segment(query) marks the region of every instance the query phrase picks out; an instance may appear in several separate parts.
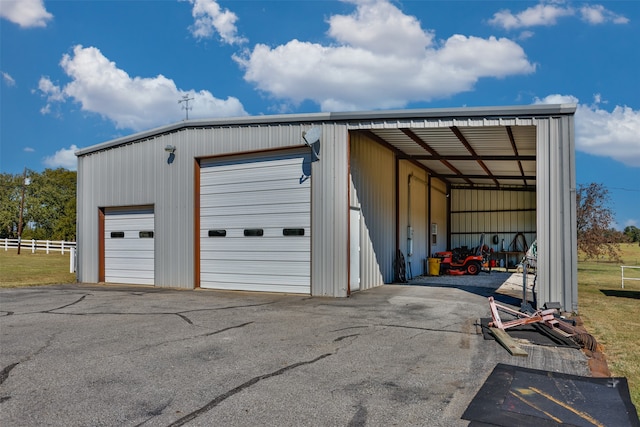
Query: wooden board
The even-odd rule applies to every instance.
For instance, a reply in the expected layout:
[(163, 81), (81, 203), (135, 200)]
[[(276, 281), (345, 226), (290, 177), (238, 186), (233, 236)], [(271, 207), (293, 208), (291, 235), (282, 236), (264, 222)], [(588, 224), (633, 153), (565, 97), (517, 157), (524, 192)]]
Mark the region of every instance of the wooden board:
[(528, 353), (518, 346), (516, 342), (503, 330), (496, 328), (489, 328), (491, 332), (495, 338), (511, 355), (516, 356), (527, 357)]

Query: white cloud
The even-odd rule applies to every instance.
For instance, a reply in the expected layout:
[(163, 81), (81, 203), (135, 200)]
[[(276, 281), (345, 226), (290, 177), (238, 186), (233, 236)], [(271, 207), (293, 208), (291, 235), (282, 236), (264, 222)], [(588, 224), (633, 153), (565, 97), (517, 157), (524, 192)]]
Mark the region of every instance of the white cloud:
[(499, 78), (517, 74), (528, 74), (535, 70), (521, 47), (512, 40), (455, 35), (439, 43), (435, 43), (433, 31), (424, 31), (415, 17), (407, 16), (387, 0), (348, 0), (356, 5), (356, 11), (349, 15), (330, 16), (328, 35), (338, 42), (330, 45), (294, 40), (274, 48), (258, 43), (252, 50), (233, 57), (245, 70), (244, 79), (274, 97), (298, 103), (308, 99), (318, 103), (323, 111), (351, 110), (377, 108), (402, 108), (412, 101), (426, 101), (436, 98), (441, 98), (472, 89), (479, 78)]
[(522, 31), (518, 37), (518, 40), (526, 40), (532, 37), (533, 37), (534, 33), (533, 31), (525, 30), (526, 31)]
[(48, 102), (60, 101), (64, 101), (64, 95), (60, 87), (56, 85), (47, 77), (42, 76), (40, 79), (38, 84), (38, 88), (47, 98)]
[(162, 75), (154, 77), (131, 77), (123, 70), (118, 68), (114, 62), (110, 61), (95, 47), (83, 47), (79, 45), (74, 47), (72, 55), (65, 54), (60, 63), (66, 74), (71, 78), (71, 82), (62, 87), (57, 86), (45, 77), (40, 78), (39, 89), (47, 99), (48, 103), (43, 112), (50, 111), (50, 102), (63, 102), (70, 99), (81, 104), (82, 110), (99, 114), (115, 123), (117, 128), (127, 128), (137, 131), (177, 121), (183, 117), (178, 102), (185, 94), (194, 99), (190, 104), (190, 118), (238, 116), (247, 114), (237, 98), (229, 97), (225, 100), (216, 98), (208, 91), (182, 90), (177, 88), (174, 82)]
[[(515, 14), (508, 9), (497, 11), (489, 22), (491, 24), (508, 30), (538, 26), (552, 26), (557, 24), (558, 20), (563, 17), (576, 15), (577, 10), (561, 1), (551, 2), (542, 1), (538, 4)], [(628, 18), (610, 11), (603, 6), (598, 4), (586, 4), (578, 9), (581, 20), (593, 25), (611, 22), (615, 24), (624, 24), (629, 22)]]
[(63, 148), (55, 152), (55, 154), (51, 156), (45, 157), (43, 160), (44, 165), (50, 168), (57, 168), (62, 167), (71, 170), (77, 170), (77, 158), (74, 153), (79, 149), (76, 145), (72, 145), (68, 148)]
[(16, 84), (15, 79), (9, 74), (5, 72), (0, 72), (0, 73), (2, 76), (2, 78), (6, 85), (10, 87), (14, 87)]
[(25, 152), (31, 153), (29, 152), (36, 152), (34, 151), (36, 150), (31, 147), (26, 147), (22, 150)]
[(564, 7), (557, 4), (548, 4), (540, 3), (535, 6), (528, 8), (521, 12), (514, 14), (508, 9), (502, 10), (496, 13), (489, 23), (503, 28), (508, 30), (512, 29), (536, 26), (551, 26), (556, 24), (558, 19), (565, 16), (572, 16), (575, 12), (571, 7)]
[(187, 0), (193, 5), (192, 14), (195, 23), (190, 27), (191, 34), (196, 38), (210, 38), (217, 33), (220, 37), (222, 41), (228, 44), (241, 44), (247, 41), (245, 38), (238, 36), (237, 32), (237, 28), (235, 24), (238, 18), (236, 14), (227, 9), (223, 10), (215, 0)]
[(534, 98), (534, 104), (579, 104), (579, 99), (571, 95), (551, 94), (542, 99), (538, 98)]
[[(65, 102), (65, 95), (62, 89), (57, 85), (56, 85), (47, 77), (42, 76), (38, 83), (38, 89), (41, 93), (43, 97), (47, 98), (47, 103), (40, 109), (40, 113), (44, 115), (53, 114), (57, 117), (60, 117), (59, 111), (55, 110), (55, 113), (52, 112), (52, 104), (56, 102)], [(32, 94), (37, 91), (32, 90)]]
[(50, 21), (54, 16), (45, 9), (43, 0), (0, 0), (0, 17), (4, 18), (18, 25), (23, 28), (38, 27), (46, 27), (48, 21)]
[(577, 129), (576, 140), (577, 148), (588, 153), (611, 157), (629, 166), (640, 167), (640, 112), (626, 106), (616, 106), (611, 112), (601, 109), (597, 105), (591, 106), (581, 105), (576, 115)]
[[(611, 112), (600, 108), (601, 100), (600, 95), (596, 95), (593, 105), (579, 104), (575, 116), (576, 138), (576, 149), (593, 155), (609, 157), (630, 167), (640, 167), (640, 110), (635, 110), (626, 106), (615, 106)], [(578, 103), (578, 99), (572, 96), (554, 94), (541, 99), (536, 99), (535, 103), (551, 104), (560, 103)]]
[(420, 23), (415, 17), (406, 15), (393, 5), (385, 1), (381, 2), (367, 2), (351, 0), (350, 2), (358, 5), (357, 10), (351, 15), (334, 15), (328, 19), (329, 29), (327, 34), (342, 44), (380, 54), (399, 56), (416, 56), (424, 52), (424, 48), (432, 44), (433, 34), (422, 30)]
[(42, 115), (46, 115), (51, 114), (51, 104), (48, 103), (39, 110)]
[(605, 8), (601, 5), (586, 5), (580, 8), (581, 19), (584, 21), (594, 25), (610, 22), (617, 24), (625, 24), (629, 22), (629, 19), (621, 15), (613, 13)]

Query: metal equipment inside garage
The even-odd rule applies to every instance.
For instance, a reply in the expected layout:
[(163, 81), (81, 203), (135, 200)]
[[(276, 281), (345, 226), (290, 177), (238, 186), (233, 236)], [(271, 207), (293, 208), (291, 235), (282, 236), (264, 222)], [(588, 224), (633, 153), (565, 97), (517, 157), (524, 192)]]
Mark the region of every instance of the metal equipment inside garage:
[[(104, 228), (112, 211), (150, 209), (153, 214), (153, 238), (146, 238), (153, 246), (152, 284), (165, 287), (230, 289), (295, 293), (339, 297), (394, 281), (394, 266), (397, 253), (403, 252), (412, 276), (426, 273), (426, 260), (435, 252), (458, 246), (475, 246), (484, 233), (497, 252), (512, 252), (516, 260), (521, 248), (511, 251), (506, 248), (517, 234), (530, 243), (537, 239), (537, 301), (560, 301), (565, 310), (577, 310), (574, 137), (573, 121), (576, 105), (537, 105), (524, 106), (328, 113), (189, 120), (78, 150), (78, 281), (135, 283), (133, 276), (111, 275), (113, 253)], [(125, 238), (121, 244), (135, 244)]]

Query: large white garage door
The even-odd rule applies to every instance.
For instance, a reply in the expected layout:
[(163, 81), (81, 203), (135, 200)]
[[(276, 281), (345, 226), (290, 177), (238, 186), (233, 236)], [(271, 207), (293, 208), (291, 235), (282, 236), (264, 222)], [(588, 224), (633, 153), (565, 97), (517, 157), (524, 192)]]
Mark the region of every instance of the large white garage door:
[(125, 210), (105, 210), (105, 216), (104, 255), (105, 281), (113, 283), (142, 284), (154, 285), (154, 214), (152, 209)]
[(307, 153), (279, 154), (268, 157), (201, 162), (200, 213), (200, 253), (201, 287), (206, 288), (297, 293), (310, 294), (310, 159)]

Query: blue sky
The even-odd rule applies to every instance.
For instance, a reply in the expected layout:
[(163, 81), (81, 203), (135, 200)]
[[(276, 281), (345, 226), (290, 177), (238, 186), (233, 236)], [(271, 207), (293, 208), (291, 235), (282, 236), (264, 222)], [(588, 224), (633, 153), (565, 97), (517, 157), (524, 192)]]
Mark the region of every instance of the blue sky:
[(185, 96), (191, 97), (189, 118), (356, 110), (516, 105), (575, 102), (577, 178), (578, 184), (602, 183), (610, 190), (611, 206), (616, 215), (616, 226), (640, 225), (640, 1), (510, 1), (395, 1), (389, 0), (291, 1), (211, 0), (86, 1), (0, 0), (0, 172), (21, 173), (24, 167), (38, 171), (48, 167), (76, 168), (75, 150), (140, 131), (184, 120), (186, 112), (178, 101)]

